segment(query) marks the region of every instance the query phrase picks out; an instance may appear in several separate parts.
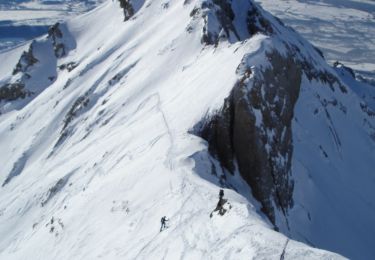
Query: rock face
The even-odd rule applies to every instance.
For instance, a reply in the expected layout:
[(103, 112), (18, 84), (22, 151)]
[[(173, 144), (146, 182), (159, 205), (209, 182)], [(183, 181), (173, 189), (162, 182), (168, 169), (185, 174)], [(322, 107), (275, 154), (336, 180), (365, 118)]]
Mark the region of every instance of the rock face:
[[(207, 45), (216, 45), (223, 40), (228, 40), (231, 42), (240, 41), (258, 33), (262, 33), (266, 35), (272, 34), (274, 30), (271, 24), (267, 19), (263, 18), (258, 9), (252, 2), (240, 3), (243, 8), (247, 10), (242, 16), (245, 16), (243, 23), (247, 30), (246, 34), (239, 32), (235, 25), (235, 13), (232, 6), (234, 5), (233, 1), (227, 0), (210, 0), (200, 2), (200, 5), (196, 6), (191, 13), (190, 16), (196, 19), (200, 18), (203, 19), (203, 28), (201, 42)], [(241, 21), (241, 18), (237, 19)]]
[(124, 21), (126, 21), (130, 19), (143, 5), (144, 4), (144, 0), (117, 0), (120, 2), (120, 6), (123, 10), (124, 14)]
[(34, 57), (33, 50), (34, 41), (30, 46), (28, 50), (29, 51), (24, 51), (14, 69), (12, 74), (15, 75), (19, 73), (26, 73), (29, 67), (33, 66), (34, 64), (38, 62), (38, 60)]
[(217, 45), (220, 40), (226, 40), (233, 36), (236, 40), (240, 40), (240, 37), (237, 32), (233, 23), (235, 16), (230, 3), (226, 0), (212, 0), (208, 1), (203, 1), (200, 5), (195, 7), (189, 15), (195, 19), (202, 18), (204, 22), (203, 31), (202, 35), (201, 42), (208, 45)]
[(229, 96), (225, 101), (222, 110), (204, 125), (201, 136), (208, 141), (210, 151), (218, 158), (221, 163), (229, 172), (233, 173), (237, 167), (242, 176), (252, 188), (253, 194), (262, 204), (262, 210), (274, 224), (275, 222), (275, 210), (274, 205), (285, 214), (292, 205), (293, 182), (290, 175), (291, 160), (293, 151), (291, 125), (294, 106), (299, 95), (302, 71), (300, 67), (291, 56), (284, 57), (276, 51), (267, 54), (272, 66), (260, 72), (242, 64), (238, 70), (241, 76)]
[(266, 35), (268, 35), (272, 34), (274, 30), (270, 22), (262, 16), (258, 9), (254, 6), (252, 6), (249, 10), (247, 14), (247, 29), (250, 35), (254, 35), (257, 33), (262, 33)]
[(120, 4), (120, 7), (123, 8), (124, 14), (124, 21), (126, 21), (130, 19), (134, 14), (134, 9), (130, 1), (128, 0), (119, 0)]
[(51, 39), (56, 58), (60, 58), (66, 55), (66, 48), (63, 42), (62, 43), (63, 35), (63, 34), (60, 28), (60, 23), (57, 23), (55, 24), (49, 28), (48, 33), (48, 38)]
[(25, 89), (25, 85), (22, 83), (10, 83), (5, 85), (0, 88), (0, 101), (11, 101), (16, 100), (20, 98), (24, 98), (32, 94), (33, 93), (31, 93)]
[(252, 2), (240, 2), (225, 0), (202, 1), (200, 6), (194, 8), (190, 15), (194, 20), (203, 19), (202, 43), (207, 44), (219, 45), (223, 37), (230, 42), (243, 41), (256, 35), (266, 37), (273, 46), (265, 45), (258, 55), (268, 62), (263, 64), (257, 63), (256, 59), (252, 61), (252, 55), (244, 57), (236, 72), (238, 79), (229, 96), (225, 100), (221, 110), (211, 117), (204, 120), (199, 135), (208, 141), (210, 151), (220, 162), (223, 167), (233, 174), (237, 170), (251, 187), (254, 197), (262, 203), (262, 210), (275, 225), (275, 229), (281, 220), (288, 229), (288, 211), (293, 205), (293, 179), (291, 175), (291, 165), (293, 150), (292, 129), (291, 125), (295, 105), (299, 96), (302, 78), (318, 81), (329, 87), (333, 93), (338, 90), (345, 94), (347, 89), (328, 67), (317, 66), (324, 62), (324, 58), (319, 50), (306, 42), (293, 40), (296, 32), (287, 27), (279, 20), (269, 15)]
[(25, 97), (29, 96), (33, 93), (25, 88), (25, 81), (31, 77), (28, 72), (31, 67), (38, 62), (39, 62), (37, 58), (35, 58), (33, 51), (33, 47), (35, 44), (35, 42), (32, 42), (28, 50), (23, 52), (18, 62), (13, 70), (12, 75), (14, 76), (19, 74), (20, 75), (18, 79), (14, 81), (9, 82), (0, 87), (0, 101), (13, 101), (21, 98), (22, 99), (27, 98)]
[[(44, 89), (49, 86), (57, 79), (58, 59), (64, 57), (72, 49), (76, 47), (75, 42), (65, 24), (56, 23), (56, 24), (50, 27), (46, 37), (32, 41), (27, 50), (23, 52), (12, 72), (12, 75), (9, 76), (0, 87), (0, 102), (10, 102), (29, 97), (33, 98), (37, 94)], [(69, 62), (58, 67), (61, 69), (67, 69), (69, 72), (79, 65), (74, 62)], [(35, 76), (39, 77), (37, 82), (35, 80)], [(43, 74), (43, 78), (39, 76)]]

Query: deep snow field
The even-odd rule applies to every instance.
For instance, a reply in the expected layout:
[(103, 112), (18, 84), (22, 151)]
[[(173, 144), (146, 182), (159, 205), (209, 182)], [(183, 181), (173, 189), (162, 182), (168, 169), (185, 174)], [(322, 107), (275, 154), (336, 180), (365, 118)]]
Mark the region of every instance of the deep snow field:
[[(34, 43), (34, 53), (39, 62), (25, 71), (32, 77), (25, 79), (33, 95), (12, 102), (0, 101), (0, 259), (257, 259), (374, 259), (375, 179), (375, 119), (363, 112), (364, 99), (370, 108), (375, 106), (368, 93), (373, 93), (370, 85), (360, 84), (343, 72), (329, 67), (321, 57), (315, 57), (318, 69), (327, 69), (339, 77), (348, 89), (346, 94), (303, 76), (300, 96), (296, 105), (293, 123), (294, 156), (291, 170), (295, 181), (294, 206), (289, 213), (290, 228), (277, 232), (262, 212), (250, 189), (237, 172), (224, 185), (217, 175), (222, 171), (218, 161), (209, 154), (206, 141), (192, 133), (192, 128), (204, 118), (218, 110), (238, 80), (237, 69), (245, 57), (256, 66), (267, 66), (263, 56), (267, 49), (277, 45), (278, 40), (259, 33), (248, 39), (231, 43), (224, 41), (217, 46), (202, 46), (201, 37), (203, 22), (190, 16), (195, 5), (202, 1), (145, 1), (132, 19), (125, 22), (117, 1), (107, 1), (92, 11), (70, 19), (62, 26), (67, 52), (64, 57), (55, 57), (50, 38), (42, 34)], [(14, 5), (0, 4), (0, 19), (11, 20), (11, 26), (29, 23), (22, 12), (26, 12), (31, 24), (44, 25), (92, 7), (95, 3), (75, 1), (65, 5), (54, 5), (54, 1), (23, 2), (16, 11)], [(303, 26), (301, 31), (324, 51), (329, 61), (338, 59), (358, 69), (372, 72), (375, 61), (369, 54), (374, 48), (373, 44), (346, 36), (348, 40), (328, 42), (325, 49), (323, 42), (334, 29), (327, 25), (328, 32), (319, 37)], [(20, 76), (11, 74), (23, 51), (28, 51), (30, 41), (0, 52), (0, 85), (18, 80)], [(302, 25), (279, 10), (291, 6), (308, 20), (314, 14), (303, 10), (301, 1), (280, 1), (280, 9), (272, 8), (272, 0), (263, 3), (293, 26)], [(220, 187), (232, 206), (224, 216), (209, 215), (216, 206)], [(301, 52), (309, 56), (313, 48), (291, 32), (285, 36), (307, 48)], [(340, 12), (365, 20), (365, 11), (345, 11), (343, 7)], [(159, 232), (160, 218), (165, 215), (170, 219), (167, 230)], [(355, 55), (347, 49), (352, 44), (357, 44), (365, 54)], [(361, 33), (365, 25), (374, 22), (370, 19), (352, 30)], [(318, 13), (329, 20), (333, 10)], [(239, 14), (244, 0), (238, 0), (235, 10)], [(70, 63), (76, 66), (70, 71), (63, 66)], [(338, 42), (342, 42), (339, 48), (333, 48)], [(345, 35), (340, 28), (338, 34)]]

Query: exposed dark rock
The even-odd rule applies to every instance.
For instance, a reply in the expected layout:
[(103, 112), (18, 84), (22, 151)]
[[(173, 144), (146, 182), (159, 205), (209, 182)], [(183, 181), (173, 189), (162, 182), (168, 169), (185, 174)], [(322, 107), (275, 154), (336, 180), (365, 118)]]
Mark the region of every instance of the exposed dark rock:
[(115, 85), (117, 83), (124, 77), (136, 66), (137, 62), (136, 62), (126, 67), (119, 72), (107, 82), (111, 86)]
[[(220, 39), (229, 39), (231, 34), (235, 36), (239, 41), (240, 38), (233, 23), (235, 16), (231, 6), (231, 2), (227, 0), (211, 0), (202, 2), (201, 7), (195, 7), (189, 15), (193, 17), (197, 17), (201, 13), (204, 20), (203, 34), (202, 37), (201, 42), (207, 45), (217, 45)], [(218, 26), (217, 28), (210, 28), (210, 23), (214, 24)], [(209, 20), (211, 19), (217, 19), (217, 23)]]
[[(47, 194), (47, 196), (46, 198), (41, 204), (42, 207), (46, 205), (55, 195), (63, 189), (68, 182), (73, 173), (70, 173), (57, 181), (55, 185), (50, 188)], [(53, 220), (51, 220), (51, 224), (53, 224)]]
[[(340, 91), (343, 93), (347, 93), (348, 91), (347, 89), (338, 78), (337, 76), (326, 70), (321, 70), (317, 69), (312, 60), (307, 57), (304, 56), (299, 48), (295, 45), (290, 44), (288, 48), (290, 52), (291, 52), (293, 56), (298, 58), (301, 68), (309, 80), (318, 80), (325, 84), (329, 86), (332, 91), (335, 91), (335, 85), (339, 87)], [(315, 51), (317, 51), (316, 47), (315, 49), (314, 47)]]
[(59, 38), (60, 40), (63, 36), (63, 35), (59, 27), (60, 25), (61, 24), (57, 22), (48, 29), (48, 35), (55, 43)]
[(190, 13), (190, 17), (194, 17), (198, 15), (200, 13), (201, 9), (196, 7), (194, 7), (194, 8)]
[(120, 4), (120, 7), (123, 8), (124, 14), (124, 21), (126, 21), (130, 19), (135, 13), (135, 11), (132, 5), (130, 0), (119, 0)]
[[(63, 127), (59, 138), (54, 146), (54, 148), (55, 148), (59, 146), (64, 142), (71, 132), (68, 127), (69, 125), (84, 108), (89, 104), (90, 100), (88, 97), (88, 92), (84, 95), (79, 97), (74, 103), (66, 115), (63, 123)], [(48, 156), (48, 157), (52, 156), (53, 152)]]
[(70, 63), (63, 64), (59, 66), (60, 71), (61, 70), (65, 70), (65, 69), (69, 71), (67, 72), (70, 72), (76, 68), (79, 64), (75, 62), (68, 62)]
[(14, 69), (12, 74), (15, 75), (18, 73), (25, 73), (28, 69), (28, 68), (32, 66), (39, 61), (34, 57), (33, 52), (33, 47), (34, 41), (30, 46), (28, 50), (29, 51), (24, 51)]
[(361, 101), (360, 106), (363, 112), (367, 114), (367, 115), (371, 117), (375, 117), (375, 111), (374, 111), (370, 108), (369, 108), (367, 104), (363, 102), (362, 103)]
[(63, 85), (63, 89), (65, 89), (69, 87), (72, 82), (72, 79), (68, 79), (64, 86)]
[(64, 131), (70, 123), (75, 117), (79, 111), (80, 111), (85, 107), (87, 106), (89, 102), (89, 98), (85, 95), (83, 96), (79, 97), (74, 103), (73, 105), (65, 117), (64, 121), (64, 125), (62, 131)]
[(14, 177), (19, 176), (22, 172), (26, 164), (28, 157), (27, 153), (23, 153), (21, 157), (15, 162), (12, 169), (3, 183), (2, 186), (3, 187), (9, 183)]
[(356, 78), (356, 76), (352, 68), (346, 66), (340, 62), (339, 61), (335, 61), (333, 65), (336, 68), (342, 70), (346, 72), (354, 79)]
[(25, 89), (25, 85), (22, 83), (9, 83), (7, 84), (6, 84), (0, 88), (0, 101), (13, 101), (18, 99), (21, 98), (23, 99), (32, 94), (31, 92)]
[(275, 222), (275, 210), (274, 205), (286, 215), (288, 210), (292, 205), (293, 182), (290, 175), (291, 160), (293, 151), (291, 123), (292, 122), (294, 106), (299, 95), (302, 71), (300, 66), (291, 56), (285, 57), (274, 51), (266, 55), (273, 66), (255, 73), (246, 64), (240, 79), (234, 87), (230, 95), (224, 102), (223, 108), (212, 118), (205, 125), (200, 133), (202, 137), (208, 141), (210, 152), (216, 156), (224, 167), (230, 172), (234, 173), (236, 162), (241, 175), (252, 189), (254, 197), (261, 202), (263, 211), (274, 224)]
[(257, 33), (262, 33), (266, 35), (271, 35), (274, 31), (270, 22), (263, 17), (260, 12), (259, 9), (254, 6), (252, 6), (252, 8), (248, 11), (247, 18), (247, 28), (250, 35), (254, 35)]
[[(221, 40), (225, 39), (229, 41), (237, 41), (244, 40), (239, 36), (233, 23), (235, 16), (232, 7), (232, 1), (228, 0), (208, 0), (202, 2), (201, 6), (196, 7), (191, 11), (190, 16), (194, 19), (203, 18), (204, 22), (203, 28), (203, 32), (201, 40), (205, 45), (217, 45)], [(309, 47), (309, 43), (305, 43), (301, 41), (297, 42), (289, 42), (284, 40), (283, 43), (288, 50), (291, 56), (295, 57), (304, 73), (310, 81), (317, 80), (329, 86), (332, 91), (335, 91), (337, 87), (343, 93), (347, 93), (348, 91), (345, 85), (329, 70), (316, 66), (318, 57), (324, 58), (322, 51), (313, 46)], [(285, 32), (292, 33), (296, 33), (293, 29), (285, 26), (281, 21), (276, 19), (276, 23), (273, 24), (261, 9), (255, 3), (249, 3), (247, 13), (246, 24), (248, 32), (250, 36), (260, 33), (271, 37), (275, 37)], [(191, 30), (190, 26), (187, 31)], [(307, 53), (305, 50), (310, 49)]]
[(49, 28), (48, 33), (48, 37), (51, 39), (53, 46), (56, 58), (60, 58), (66, 55), (66, 48), (62, 41), (63, 35), (62, 31), (60, 27), (60, 23), (57, 23), (55, 24)]

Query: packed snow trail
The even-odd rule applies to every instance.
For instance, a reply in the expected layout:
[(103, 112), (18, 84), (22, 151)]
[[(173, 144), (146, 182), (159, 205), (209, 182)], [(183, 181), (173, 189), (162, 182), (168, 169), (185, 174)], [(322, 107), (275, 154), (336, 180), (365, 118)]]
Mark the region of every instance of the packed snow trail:
[[(220, 177), (225, 173), (218, 161), (209, 154), (207, 142), (192, 133), (192, 129), (204, 118), (220, 109), (238, 79), (236, 71), (246, 55), (257, 66), (265, 66), (264, 53), (275, 43), (267, 35), (257, 34), (248, 39), (231, 43), (223, 41), (216, 46), (204, 46), (201, 42), (203, 21), (190, 15), (198, 1), (185, 2), (175, 0), (166, 4), (161, 1), (146, 1), (140, 10), (126, 22), (117, 2), (108, 1), (93, 11), (67, 22), (67, 30), (76, 43), (64, 57), (56, 58), (56, 79), (29, 98), (0, 102), (0, 146), (3, 155), (0, 159), (0, 183), (6, 183), (0, 190), (0, 258), (11, 259), (88, 259), (280, 259), (281, 255), (286, 259), (343, 259), (340, 255), (317, 249), (291, 239), (286, 246), (287, 236), (277, 232), (260, 210), (260, 204), (252, 197), (250, 189), (237, 173), (224, 183)], [(360, 103), (357, 95), (332, 94), (328, 85), (314, 85), (306, 80), (296, 114), (295, 133), (297, 145), (292, 169), (296, 174), (296, 206), (290, 213), (290, 218), (294, 224), (289, 235), (305, 242), (309, 239), (328, 249), (340, 251), (337, 245), (323, 239), (333, 237), (324, 232), (312, 233), (316, 227), (332, 224), (333, 219), (343, 212), (340, 208), (328, 208), (327, 201), (339, 199), (336, 193), (328, 197), (329, 188), (336, 183), (334, 177), (324, 177), (317, 166), (308, 164), (311, 153), (316, 162), (321, 162), (320, 153), (315, 153), (318, 132), (323, 136), (325, 149), (333, 162), (321, 171), (326, 173), (335, 166), (347, 185), (351, 179), (344, 178), (346, 165), (339, 167), (341, 161), (336, 155), (325, 117), (318, 118), (319, 127), (310, 126), (315, 118), (311, 107), (303, 105), (306, 100), (321, 108), (315, 96), (338, 98), (346, 105)], [(364, 161), (363, 170), (373, 169), (373, 145), (369, 142), (368, 131), (361, 124), (365, 116), (357, 106), (345, 117), (337, 112), (340, 123), (332, 120), (341, 139), (344, 160), (359, 149), (364, 158), (355, 157), (353, 167)], [(0, 58), (7, 61), (6, 68), (0, 68), (0, 84), (18, 79), (19, 75), (12, 75), (12, 71), (25, 47), (0, 54)], [(208, 217), (216, 205), (218, 192), (223, 187), (232, 208), (222, 216)], [(371, 194), (371, 175), (362, 174), (368, 184), (349, 204), (359, 210), (358, 200)], [(373, 226), (369, 226), (358, 243), (364, 242), (359, 251), (371, 256), (371, 246), (366, 245)], [(36, 71), (30, 68), (31, 82), (36, 84), (52, 75), (46, 73), (32, 74)], [(348, 132), (342, 132), (351, 124), (351, 134), (365, 146), (348, 146)], [(160, 216), (171, 218), (171, 226), (160, 233)], [(350, 236), (358, 238), (358, 233), (349, 228), (339, 232), (343, 239)], [(368, 213), (360, 222), (368, 224), (374, 210), (370, 207), (363, 209)], [(325, 208), (331, 215), (328, 222), (324, 222), (320, 210)], [(51, 218), (61, 221), (62, 225), (56, 224), (51, 233)], [(312, 225), (306, 225), (307, 211), (311, 211)], [(73, 62), (76, 66), (70, 72), (66, 67)], [(349, 214), (343, 224), (353, 219), (353, 214)], [(245, 28), (238, 28), (241, 37)], [(45, 36), (35, 40), (43, 43)], [(358, 184), (352, 193), (358, 193)], [(371, 205), (371, 200), (361, 201)]]

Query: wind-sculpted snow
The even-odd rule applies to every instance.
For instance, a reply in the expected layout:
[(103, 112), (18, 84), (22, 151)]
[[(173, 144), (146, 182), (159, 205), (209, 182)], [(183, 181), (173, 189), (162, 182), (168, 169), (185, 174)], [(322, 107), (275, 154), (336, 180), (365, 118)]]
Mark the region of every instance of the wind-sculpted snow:
[[(124, 13), (118, 1), (108, 1), (92, 12), (59, 25), (60, 29), (35, 40), (33, 53), (38, 62), (26, 68), (31, 77), (24, 87), (40, 86), (32, 97), (13, 101), (2, 101), (0, 120), (0, 183), (8, 182), (0, 190), (0, 258), (9, 259), (266, 259), (344, 259), (340, 255), (311, 247), (318, 246), (352, 257), (357, 249), (367, 258), (373, 255), (370, 237), (374, 226), (369, 221), (373, 218), (371, 173), (365, 172), (373, 167), (374, 143), (369, 135), (374, 121), (360, 108), (361, 100), (348, 88), (345, 94), (339, 83), (346, 87), (335, 70), (327, 65), (313, 46), (258, 7), (256, 18), (268, 20), (273, 29), (273, 35), (260, 30), (252, 36), (247, 30), (247, 8), (254, 3), (245, 1), (228, 1), (234, 14), (227, 28), (230, 36), (212, 45), (201, 42), (205, 25), (203, 16), (190, 16), (195, 7), (202, 5), (202, 1), (145, 1), (131, 18), (124, 22)], [(233, 160), (233, 170), (231, 175), (210, 152), (209, 144), (195, 134), (194, 127), (218, 112), (243, 78), (243, 90), (254, 92), (264, 113), (254, 113), (260, 128), (259, 136), (276, 147), (285, 147), (285, 153), (278, 154), (271, 147), (266, 152), (288, 175), (285, 187), (294, 180), (294, 191), (286, 191), (285, 213), (274, 204), (274, 223), (264, 214), (262, 202), (241, 176), (237, 156)], [(30, 46), (23, 46), (0, 54), (0, 59), (7, 61), (7, 68), (0, 67), (0, 82), (5, 83), (21, 75), (11, 75), (22, 53)], [(212, 211), (218, 206), (220, 188), (224, 190), (227, 211), (222, 215)], [(352, 229), (348, 222), (357, 218), (356, 214), (345, 209), (345, 201), (358, 212), (367, 205), (359, 222)], [(346, 167), (361, 169), (359, 175), (367, 181), (363, 185), (347, 175)], [(217, 10), (229, 7), (222, 1), (216, 1), (213, 13), (209, 6), (201, 12), (217, 15)], [(56, 49), (64, 38), (64, 29), (69, 32), (64, 55)], [(273, 112), (286, 118), (284, 122), (264, 120), (268, 116), (273, 117)], [(165, 215), (168, 219), (167, 228), (160, 233), (160, 220)], [(291, 86), (283, 66), (284, 62), (287, 71), (296, 73)], [(348, 236), (354, 239), (353, 247), (343, 242)], [(280, 77), (280, 87), (276, 88), (273, 75)], [(325, 73), (334, 75), (333, 81), (324, 80)], [(239, 39), (232, 38), (232, 28), (238, 33)], [(274, 202), (275, 190), (271, 189), (270, 202)], [(331, 201), (337, 202), (339, 206), (330, 208)], [(309, 65), (299, 67), (301, 60)], [(309, 165), (309, 156), (316, 161)], [(289, 149), (291, 142), (294, 149), (292, 154)], [(275, 232), (276, 225), (283, 233)], [(49, 76), (56, 76), (46, 84)], [(349, 157), (358, 152), (362, 156)], [(350, 192), (344, 193), (350, 183)], [(265, 151), (260, 144), (258, 151)], [(317, 227), (325, 227), (329, 232)]]

